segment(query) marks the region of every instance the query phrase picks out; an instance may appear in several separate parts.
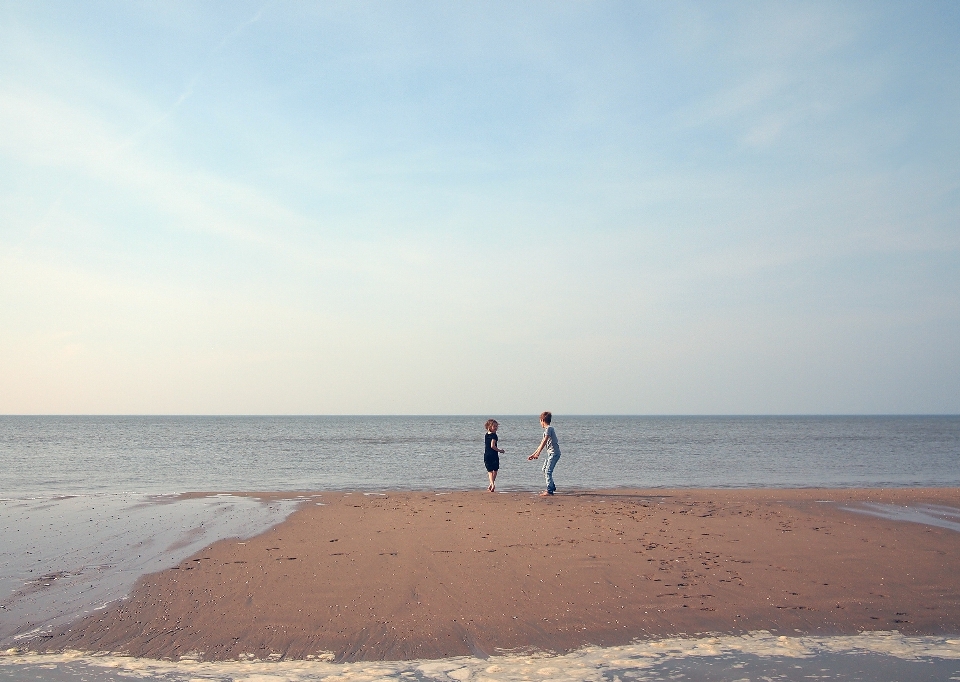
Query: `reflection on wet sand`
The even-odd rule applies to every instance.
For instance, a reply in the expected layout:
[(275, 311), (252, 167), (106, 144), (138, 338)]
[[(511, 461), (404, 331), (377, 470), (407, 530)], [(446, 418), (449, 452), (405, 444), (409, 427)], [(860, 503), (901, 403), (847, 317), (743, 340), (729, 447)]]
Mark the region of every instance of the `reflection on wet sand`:
[(180, 497), (120, 494), (27, 500), (0, 500), (0, 614), (0, 645), (7, 645), (69, 622), (126, 596), (140, 576), (173, 566), (217, 540), (228, 537), (251, 537), (282, 521), (295, 508), (297, 500), (262, 501), (255, 498), (226, 495)]
[(943, 505), (926, 504), (904, 505), (864, 502), (856, 506), (842, 506), (844, 510), (896, 521), (912, 522), (951, 530), (960, 532), (960, 509)]

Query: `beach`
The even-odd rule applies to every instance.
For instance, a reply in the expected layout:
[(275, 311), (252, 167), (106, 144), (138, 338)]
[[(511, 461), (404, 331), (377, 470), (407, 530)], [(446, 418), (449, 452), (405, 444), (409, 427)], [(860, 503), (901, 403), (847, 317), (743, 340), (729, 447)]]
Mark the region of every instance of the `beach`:
[[(509, 651), (569, 652), (588, 645), (615, 646), (637, 641), (704, 634), (733, 635), (762, 631), (783, 635), (842, 635), (885, 630), (918, 635), (960, 634), (960, 538), (954, 514), (960, 507), (959, 488), (892, 489), (581, 490), (543, 499), (527, 493), (448, 492), (300, 493), (300, 508), (273, 528), (248, 540), (222, 539), (171, 568), (140, 578), (128, 598), (20, 645), (21, 650), (111, 652), (154, 659), (243, 660), (399, 660), (492, 655)], [(242, 493), (260, 499), (280, 499), (291, 495)]]

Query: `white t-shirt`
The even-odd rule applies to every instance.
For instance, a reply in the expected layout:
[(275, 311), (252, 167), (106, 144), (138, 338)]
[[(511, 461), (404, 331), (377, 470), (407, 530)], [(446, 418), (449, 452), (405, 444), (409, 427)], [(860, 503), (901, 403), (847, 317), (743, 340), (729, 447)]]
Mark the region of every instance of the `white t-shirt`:
[(554, 428), (551, 426), (547, 426), (544, 430), (544, 436), (549, 436), (544, 449), (551, 455), (555, 455), (560, 456), (560, 450), (556, 434)]

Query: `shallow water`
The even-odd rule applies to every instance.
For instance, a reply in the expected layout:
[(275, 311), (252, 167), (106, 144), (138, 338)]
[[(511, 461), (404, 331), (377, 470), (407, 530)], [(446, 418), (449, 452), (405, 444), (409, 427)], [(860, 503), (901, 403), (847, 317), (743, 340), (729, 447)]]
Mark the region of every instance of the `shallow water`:
[(960, 532), (960, 509), (942, 505), (934, 505), (924, 504), (911, 506), (864, 502), (854, 506), (842, 506), (844, 510), (897, 521), (903, 521), (938, 527)]
[(656, 680), (802, 680), (819, 679), (888, 681), (901, 680), (960, 680), (960, 640), (937, 637), (905, 637), (896, 633), (865, 633), (854, 636), (826, 637), (779, 637), (762, 632), (741, 636), (712, 637), (639, 642), (628, 646), (604, 648), (590, 647), (565, 655), (533, 654), (506, 654), (483, 659), (464, 657), (430, 661), (374, 662), (340, 664), (323, 661), (235, 661), (204, 664), (188, 658), (175, 662), (106, 656), (0, 654), (0, 675), (12, 680), (52, 680), (66, 682), (94, 682), (136, 679), (179, 681), (224, 680), (366, 682), (375, 680), (504, 681), (534, 680), (575, 681)]
[(221, 495), (189, 499), (123, 494), (28, 500), (0, 500), (0, 638), (0, 645), (6, 645), (74, 620), (125, 596), (140, 576), (174, 566), (219, 539), (227, 537), (251, 537), (282, 521), (299, 504), (296, 499), (265, 502), (253, 498)]

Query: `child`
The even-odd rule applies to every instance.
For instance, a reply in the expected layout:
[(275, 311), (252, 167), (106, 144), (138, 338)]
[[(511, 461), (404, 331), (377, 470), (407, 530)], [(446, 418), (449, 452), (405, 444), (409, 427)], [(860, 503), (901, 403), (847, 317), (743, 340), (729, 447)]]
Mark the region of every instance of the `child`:
[(540, 493), (541, 496), (554, 495), (556, 487), (553, 477), (553, 471), (561, 455), (555, 431), (551, 425), (552, 413), (545, 410), (540, 416), (540, 423), (544, 430), (543, 437), (540, 444), (534, 453), (527, 460), (538, 459), (542, 451), (546, 448), (547, 456), (542, 468), (546, 482), (546, 489)]
[(495, 483), (499, 467), (499, 454), (503, 453), (506, 451), (497, 447), (497, 430), (499, 426), (497, 420), (489, 419), (485, 424), (486, 431), (485, 440), (484, 463), (490, 482), (488, 488), (489, 492), (495, 492)]

